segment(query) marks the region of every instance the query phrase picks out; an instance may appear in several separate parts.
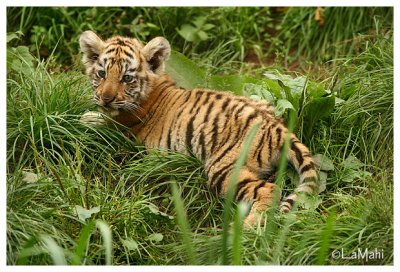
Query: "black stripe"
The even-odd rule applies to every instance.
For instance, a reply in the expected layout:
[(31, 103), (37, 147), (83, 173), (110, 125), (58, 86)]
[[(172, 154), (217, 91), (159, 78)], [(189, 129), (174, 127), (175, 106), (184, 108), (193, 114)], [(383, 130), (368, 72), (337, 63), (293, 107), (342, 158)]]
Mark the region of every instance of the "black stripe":
[(284, 199), (286, 200), (282, 201), (287, 203), (291, 205), (289, 206), (293, 206), (294, 202), (294, 200), (289, 198), (288, 199)]
[(238, 120), (240, 114), (247, 105), (246, 104), (242, 104), (240, 108), (238, 109), (237, 110), (237, 111), (234, 117), (235, 120)]
[(235, 140), (233, 143), (226, 148), (224, 150), (220, 156), (215, 160), (213, 162), (214, 164), (219, 162), (228, 152), (229, 151), (236, 145), (237, 145), (237, 143)]
[(206, 155), (205, 143), (205, 139), (204, 132), (200, 132), (199, 143), (201, 150), (201, 159), (204, 163)]
[(203, 123), (206, 123), (208, 120), (210, 113), (213, 108), (214, 104), (214, 101), (212, 101), (208, 106), (208, 108), (207, 108)]
[(302, 174), (307, 171), (311, 169), (314, 169), (314, 165), (313, 162), (309, 162), (311, 163), (305, 165), (301, 168), (300, 173)]
[[(151, 127), (143, 138), (143, 142), (144, 142), (153, 130), (156, 125), (157, 125), (159, 120), (157, 118), (153, 118), (154, 116), (158, 111), (159, 107), (164, 104), (167, 103), (168, 103), (168, 98), (174, 93), (170, 92), (167, 92), (165, 96), (161, 98), (161, 100), (158, 104), (155, 110), (152, 111), (153, 113), (149, 119), (147, 121), (147, 125), (150, 126), (151, 124)], [(181, 93), (180, 97), (182, 95)]]
[(272, 139), (271, 135), (269, 135), (268, 146), (268, 160), (269, 162), (272, 158)]
[(171, 149), (171, 127), (168, 132), (167, 139), (167, 147), (170, 151)]
[[(227, 143), (230, 138), (232, 135), (232, 130), (230, 125), (228, 128), (229, 130), (225, 133), (224, 133), (225, 135), (225, 137), (219, 141), (222, 143)], [(224, 130), (228, 127), (226, 125), (228, 121), (227, 117), (225, 120), (224, 126), (221, 127), (223, 127), (223, 131), (226, 131)]]
[(166, 124), (165, 122), (162, 122), (162, 126), (160, 135), (158, 141), (158, 146), (160, 149), (161, 145), (161, 142), (163, 138), (164, 128)]
[(128, 47), (132, 52), (135, 52), (135, 50), (130, 44), (126, 43), (125, 44), (124, 46)]
[[(179, 122), (180, 119), (184, 110), (187, 108), (187, 102), (188, 104), (193, 93), (192, 91), (186, 91), (185, 94), (189, 94), (180, 106), (180, 111), (175, 114), (176, 118), (174, 118), (174, 120), (171, 126), (170, 127), (169, 133), (171, 133), (173, 129), (173, 131), (177, 131), (179, 134), (182, 123), (183, 122)], [(178, 123), (180, 124), (178, 125), (180, 126), (176, 127)]]
[(224, 181), (225, 180), (227, 175), (230, 172), (226, 170), (222, 173), (221, 173), (213, 183), (212, 188), (213, 186), (218, 194), (220, 194), (221, 193), (222, 185)]
[[(172, 147), (171, 144), (171, 137), (173, 126), (176, 122), (180, 115), (177, 115), (177, 117), (173, 121), (169, 127), (167, 134), (167, 146), (170, 151)], [(190, 93), (185, 91), (176, 97), (174, 97), (175, 99), (170, 108), (173, 108), (175, 105), (179, 100), (182, 96), (182, 95), (186, 95), (189, 94), (188, 96), (183, 103), (186, 103), (187, 101), (190, 97)]]
[[(239, 182), (238, 183), (236, 189), (236, 197), (240, 191), (241, 192), (242, 189), (248, 184), (252, 182), (256, 181), (256, 180), (248, 178), (247, 178)], [(240, 198), (239, 202), (241, 200)]]
[(268, 182), (266, 181), (261, 181), (260, 184), (259, 184), (254, 188), (253, 197), (254, 200), (257, 200), (258, 194), (258, 190), (264, 186), (266, 186), (264, 185)]
[(217, 143), (218, 129), (219, 115), (217, 115), (214, 119), (212, 124), (213, 126), (211, 140), (211, 149), (210, 151), (211, 153), (214, 152), (214, 149)]
[(246, 130), (248, 127), (250, 123), (253, 119), (257, 117), (257, 114), (254, 112), (248, 116), (245, 124), (243, 128), (243, 130)]
[(190, 119), (187, 126), (186, 131), (186, 144), (187, 148), (192, 151), (192, 146), (191, 141), (193, 137), (193, 122), (195, 118), (194, 114)]
[(297, 144), (293, 143), (291, 145), (291, 150), (295, 152), (296, 158), (298, 162), (298, 166), (300, 167), (303, 163), (303, 159), (302, 154), (300, 150), (296, 145)]
[(277, 146), (280, 146), (281, 136), (282, 130), (279, 126), (276, 130), (277, 136)]
[(108, 54), (112, 52), (116, 51), (116, 48), (111, 48), (104, 53)]
[(217, 100), (219, 100), (223, 97), (222, 96), (221, 94), (217, 94), (216, 97)]
[(226, 108), (231, 101), (231, 100), (228, 96), (225, 101), (223, 103), (221, 109), (222, 112), (224, 112)]
[(132, 54), (125, 50), (122, 50), (122, 52), (130, 58), (133, 59), (134, 58)]
[(255, 149), (257, 153), (257, 161), (258, 165), (261, 169), (262, 166), (262, 164), (261, 155), (264, 148), (265, 140), (265, 139), (267, 132), (266, 130), (263, 130), (263, 133), (259, 140), (259, 142), (257, 148)]

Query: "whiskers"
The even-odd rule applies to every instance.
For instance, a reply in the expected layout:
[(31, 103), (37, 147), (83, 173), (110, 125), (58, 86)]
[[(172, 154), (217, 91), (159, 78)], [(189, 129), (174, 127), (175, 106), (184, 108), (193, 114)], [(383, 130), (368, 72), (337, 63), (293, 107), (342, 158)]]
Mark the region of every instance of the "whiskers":
[(140, 109), (140, 106), (138, 104), (130, 102), (124, 102), (121, 108), (124, 109), (124, 110), (132, 113), (135, 112)]
[(134, 102), (124, 102), (122, 109), (132, 114), (137, 118), (143, 123), (144, 121), (139, 117), (138, 113), (143, 112), (144, 110), (141, 106)]
[(99, 96), (96, 95), (95, 94), (90, 102), (96, 105), (101, 106), (102, 106), (101, 103)]
[(94, 104), (101, 107), (100, 108), (104, 111), (109, 113), (121, 110), (125, 111), (133, 115), (137, 118), (143, 122), (143, 120), (139, 117), (144, 110), (142, 107), (135, 102), (125, 101), (114, 101), (106, 105), (98, 95), (94, 95), (91, 101)]

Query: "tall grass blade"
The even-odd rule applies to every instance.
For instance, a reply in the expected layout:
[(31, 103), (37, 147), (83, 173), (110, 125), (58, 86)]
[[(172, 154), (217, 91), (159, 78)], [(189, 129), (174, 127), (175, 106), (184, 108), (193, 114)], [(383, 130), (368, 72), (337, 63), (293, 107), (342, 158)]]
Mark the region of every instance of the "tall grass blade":
[(97, 221), (96, 222), (96, 226), (99, 230), (103, 239), (103, 245), (105, 249), (106, 261), (106, 265), (112, 265), (113, 263), (113, 254), (112, 239), (112, 235), (111, 230), (109, 226), (106, 222), (99, 220)]
[(191, 241), (190, 234), (191, 233), (184, 206), (183, 201), (180, 195), (181, 195), (177, 186), (175, 182), (171, 184), (172, 191), (172, 195), (175, 208), (177, 215), (177, 222), (179, 226), (182, 233), (182, 241), (186, 251), (188, 262), (187, 264), (194, 265), (197, 263), (196, 260), (195, 251), (192, 240)]
[(232, 264), (235, 265), (242, 265), (242, 259), (243, 247), (242, 243), (243, 229), (243, 220), (248, 209), (248, 205), (246, 203), (240, 202), (242, 203), (239, 203), (236, 210), (232, 237), (233, 235), (232, 241), (233, 239), (232, 246)]
[(232, 177), (229, 183), (227, 192), (225, 197), (224, 206), (223, 223), (222, 246), (222, 264), (226, 265), (229, 264), (229, 260), (228, 251), (229, 247), (228, 240), (231, 218), (231, 212), (232, 204), (234, 200), (238, 180), (240, 172), (242, 168), (245, 163), (249, 150), (253, 140), (260, 126), (260, 122), (251, 128), (247, 135), (239, 155), (232, 173)]
[(330, 244), (333, 233), (334, 228), (333, 227), (333, 223), (335, 222), (336, 218), (336, 211), (335, 209), (331, 209), (328, 214), (328, 218), (327, 219), (325, 228), (322, 233), (321, 236), (320, 241), (320, 247), (317, 258), (317, 264), (321, 265), (325, 264), (327, 260), (326, 260), (329, 253)]
[(75, 250), (75, 254), (72, 260), (72, 264), (77, 265), (86, 263), (86, 259), (83, 259), (85, 253), (85, 249), (86, 251), (89, 244), (89, 242), (90, 236), (96, 224), (95, 221), (90, 221), (82, 230)]
[(52, 259), (54, 264), (57, 265), (67, 265), (67, 262), (65, 258), (65, 255), (62, 248), (54, 241), (54, 239), (49, 236), (45, 235), (44, 234), (41, 238), (41, 239), (44, 244), (44, 245)]

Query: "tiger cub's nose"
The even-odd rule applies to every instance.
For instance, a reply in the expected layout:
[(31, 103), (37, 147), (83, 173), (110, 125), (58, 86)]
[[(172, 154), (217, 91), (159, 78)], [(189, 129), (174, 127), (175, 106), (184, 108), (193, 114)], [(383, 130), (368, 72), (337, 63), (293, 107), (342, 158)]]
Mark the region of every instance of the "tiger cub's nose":
[(102, 95), (101, 97), (104, 103), (107, 104), (108, 104), (115, 100), (115, 95), (105, 94), (106, 95)]

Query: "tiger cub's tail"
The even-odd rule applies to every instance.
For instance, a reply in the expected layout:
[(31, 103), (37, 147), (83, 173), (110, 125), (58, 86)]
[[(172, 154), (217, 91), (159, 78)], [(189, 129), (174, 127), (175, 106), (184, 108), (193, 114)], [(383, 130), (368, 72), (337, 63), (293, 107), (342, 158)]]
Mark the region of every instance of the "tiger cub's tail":
[(294, 203), (297, 201), (299, 194), (303, 193), (308, 194), (317, 193), (317, 186), (318, 178), (314, 163), (308, 148), (300, 142), (294, 134), (292, 134), (290, 140), (290, 144), (287, 155), (288, 160), (298, 173), (300, 177), (299, 184), (293, 193), (283, 199), (280, 204), (280, 210), (283, 212), (288, 212), (292, 208)]

